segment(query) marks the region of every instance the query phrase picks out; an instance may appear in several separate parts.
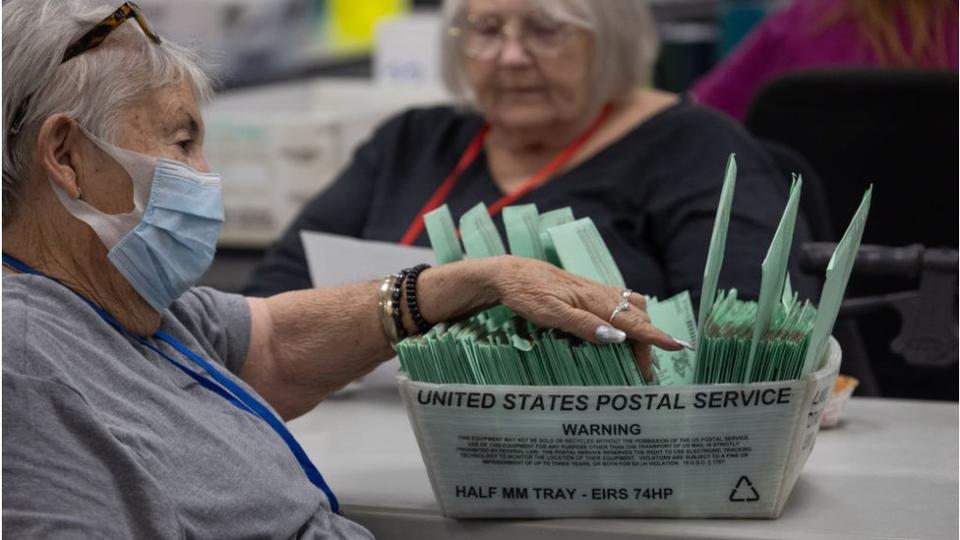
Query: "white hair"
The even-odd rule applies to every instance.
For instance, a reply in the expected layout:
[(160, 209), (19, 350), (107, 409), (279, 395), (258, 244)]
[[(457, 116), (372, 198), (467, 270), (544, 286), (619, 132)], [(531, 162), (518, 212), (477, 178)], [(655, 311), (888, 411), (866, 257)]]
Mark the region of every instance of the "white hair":
[[(659, 47), (659, 39), (651, 12), (645, 0), (533, 0), (536, 7), (547, 15), (581, 28), (591, 33), (593, 37), (590, 84), (591, 102), (598, 103), (620, 100), (631, 91), (650, 82)], [(444, 28), (441, 51), (441, 69), (444, 82), (453, 95), (471, 103), (474, 97), (467, 82), (463, 67), (463, 56), (456, 37), (446, 30), (456, 25), (464, 17), (467, 0), (445, 0), (443, 10)]]
[(61, 64), (64, 54), (70, 44), (115, 10), (119, 5), (116, 0), (4, 0), (2, 27), (3, 171), (2, 189), (3, 221), (8, 224), (17, 204), (28, 170), (28, 160), (34, 149), (37, 131), (44, 120), (54, 113), (65, 113), (95, 135), (110, 142), (116, 142), (119, 117), (129, 103), (161, 88), (186, 82), (192, 86), (196, 99), (203, 104), (212, 95), (212, 82), (194, 52), (166, 41), (158, 45), (147, 37), (132, 18), (111, 32), (102, 44)]

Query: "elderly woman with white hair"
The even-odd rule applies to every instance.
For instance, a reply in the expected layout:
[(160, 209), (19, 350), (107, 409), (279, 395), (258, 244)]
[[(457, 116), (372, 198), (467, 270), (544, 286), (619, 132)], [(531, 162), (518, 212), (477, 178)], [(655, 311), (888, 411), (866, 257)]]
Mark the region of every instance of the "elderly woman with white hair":
[(683, 345), (650, 325), (641, 296), (573, 276), (542, 262), (505, 257), (403, 271), (379, 281), (332, 289), (291, 292), (267, 298), (248, 298), (194, 286), (212, 259), (223, 214), (219, 176), (209, 172), (202, 153), (204, 126), (199, 108), (210, 93), (210, 84), (193, 55), (156, 35), (133, 3), (106, 6), (101, 0), (10, 0), (3, 5), (3, 529), (8, 536), (18, 538), (366, 538), (369, 532), (337, 514), (337, 498), (282, 421), (305, 413), (333, 391), (392, 356), (391, 344), (401, 335), (423, 331), (431, 321), (453, 320), (501, 302), (535, 323), (561, 329), (594, 342), (633, 341), (641, 369), (649, 376), (650, 344), (675, 351)]
[[(758, 294), (760, 263), (786, 201), (787, 180), (755, 140), (724, 116), (648, 86), (659, 40), (649, 11), (643, 0), (446, 0), (443, 10), (446, 28), (442, 50), (442, 70), (447, 87), (464, 102), (456, 106), (410, 110), (387, 122), (361, 147), (330, 188), (308, 203), (281, 239), (267, 253), (245, 290), (257, 296), (310, 285), (299, 231), (314, 230), (376, 240), (428, 246), (421, 216), (444, 202), (456, 218), (478, 202), (484, 202), (504, 235), (500, 210), (507, 204), (537, 203), (540, 212), (570, 206), (577, 217), (592, 217), (630, 287), (663, 297), (688, 289), (698, 297), (713, 218), (728, 154), (736, 153), (739, 175), (721, 284), (749, 296)], [(796, 288), (809, 295), (810, 283), (801, 276), (793, 276)], [(797, 226), (798, 246), (809, 233), (803, 221)]]

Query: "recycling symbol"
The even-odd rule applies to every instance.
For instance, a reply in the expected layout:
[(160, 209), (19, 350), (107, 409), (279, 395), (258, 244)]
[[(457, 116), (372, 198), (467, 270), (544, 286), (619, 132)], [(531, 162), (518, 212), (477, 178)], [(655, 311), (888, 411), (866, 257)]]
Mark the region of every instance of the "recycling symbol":
[(741, 476), (735, 487), (731, 492), (729, 499), (732, 502), (753, 502), (759, 500), (759, 495), (746, 475)]

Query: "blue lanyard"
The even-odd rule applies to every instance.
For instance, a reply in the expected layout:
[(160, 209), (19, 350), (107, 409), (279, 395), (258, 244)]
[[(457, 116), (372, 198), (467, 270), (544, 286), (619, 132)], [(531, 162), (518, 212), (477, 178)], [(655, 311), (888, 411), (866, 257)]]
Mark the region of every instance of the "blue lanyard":
[[(263, 420), (282, 438), (296, 458), (309, 480), (325, 494), (334, 513), (339, 513), (339, 502), (303, 449), (286, 427), (284, 423), (263, 404), (242, 387), (217, 369), (208, 361), (165, 332), (157, 331), (153, 337), (165, 342), (208, 373), (214, 380), (207, 378), (166, 354), (145, 338), (130, 332), (108, 313), (88, 299), (72, 290), (105, 321), (116, 329), (122, 334), (131, 338), (168, 360), (172, 365), (192, 378), (205, 388), (219, 395), (240, 409), (256, 416)], [(62, 285), (59, 281), (36, 270), (21, 261), (6, 254), (2, 254), (3, 263), (21, 272), (46, 277)]]

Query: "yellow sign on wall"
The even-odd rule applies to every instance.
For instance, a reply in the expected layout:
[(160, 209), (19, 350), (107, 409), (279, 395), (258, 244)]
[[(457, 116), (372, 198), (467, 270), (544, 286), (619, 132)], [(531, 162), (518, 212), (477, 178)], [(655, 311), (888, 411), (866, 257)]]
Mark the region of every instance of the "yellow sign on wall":
[(362, 50), (369, 50), (373, 43), (375, 26), (381, 19), (407, 12), (409, 7), (409, 0), (327, 0), (327, 43), (331, 50), (340, 52)]

